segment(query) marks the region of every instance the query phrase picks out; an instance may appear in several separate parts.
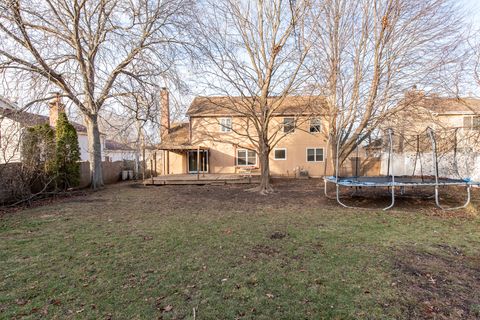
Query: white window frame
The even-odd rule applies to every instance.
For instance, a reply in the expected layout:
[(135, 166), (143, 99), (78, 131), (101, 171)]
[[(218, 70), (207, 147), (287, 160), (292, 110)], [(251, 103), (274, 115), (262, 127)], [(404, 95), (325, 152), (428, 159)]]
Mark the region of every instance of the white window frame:
[[(219, 119), (220, 127), (220, 131), (224, 133), (227, 133), (232, 131), (232, 118), (230, 117), (223, 117)], [(229, 122), (229, 125), (225, 123)]]
[[(238, 148), (240, 149), (236, 149), (236, 153), (235, 157), (236, 161), (236, 166), (239, 167), (256, 167), (258, 162), (257, 158), (257, 154), (254, 150), (242, 148)], [(238, 161), (239, 157), (238, 156), (238, 152), (241, 151), (246, 151), (246, 163), (244, 164), (239, 164)], [(252, 166), (252, 164), (248, 164), (248, 153), (249, 151), (254, 152), (255, 156), (255, 162)]]
[[(273, 150), (274, 156), (274, 160), (283, 161), (287, 160), (287, 148), (274, 148)], [(281, 150), (285, 151), (285, 158), (277, 158), (275, 152), (276, 151), (278, 150), (281, 151)]]
[[(306, 150), (306, 162), (324, 162), (325, 160), (325, 148), (323, 147), (307, 147)], [(309, 150), (312, 149), (314, 150), (314, 159), (313, 161), (309, 161), (308, 158), (308, 150)], [(322, 149), (322, 160), (317, 160), (317, 156), (316, 151), (318, 149)]]
[[(322, 129), (322, 122), (321, 118), (314, 118), (310, 120), (309, 125), (309, 133), (314, 134), (316, 134), (321, 133)], [(312, 122), (315, 122), (313, 121), (318, 121), (319, 131), (312, 131)]]

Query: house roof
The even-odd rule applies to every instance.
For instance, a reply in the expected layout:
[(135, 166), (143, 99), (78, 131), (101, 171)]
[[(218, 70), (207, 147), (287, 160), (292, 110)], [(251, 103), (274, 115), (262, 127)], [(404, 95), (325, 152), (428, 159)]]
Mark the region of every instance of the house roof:
[[(187, 112), (187, 116), (208, 116), (231, 115), (241, 115), (243, 110), (247, 111), (250, 106), (255, 103), (255, 99), (251, 97), (227, 97), (196, 97), (192, 102)], [(321, 113), (325, 102), (325, 98), (317, 96), (287, 96), (279, 106), (278, 98), (273, 97), (268, 99), (269, 103), (276, 109), (274, 113), (276, 115), (316, 114)]]
[(189, 127), (189, 122), (183, 122), (181, 123), (176, 123), (172, 124), (168, 134), (164, 137), (159, 147), (162, 148), (170, 148), (182, 146), (191, 146), (190, 140)]
[(435, 97), (427, 97), (422, 102), (422, 106), (427, 109), (439, 114), (480, 114), (480, 99), (470, 98), (457, 98)]
[(179, 152), (184, 152), (188, 150), (198, 150), (196, 149), (204, 150), (208, 150), (208, 148), (203, 146), (197, 145), (192, 144), (190, 140), (189, 123), (177, 123), (172, 125), (167, 136), (164, 137), (162, 143), (158, 144), (158, 149), (163, 150), (167, 150)]
[[(0, 117), (5, 117), (20, 123), (22, 125), (28, 127), (49, 123), (49, 117), (47, 116), (32, 113), (17, 109), (11, 107), (3, 105), (5, 106), (0, 106)], [(74, 122), (69, 122), (73, 125), (77, 132), (86, 132), (87, 130), (85, 126), (81, 124)]]
[(115, 150), (130, 151), (134, 151), (134, 148), (130, 147), (129, 145), (112, 140), (105, 140), (105, 150)]

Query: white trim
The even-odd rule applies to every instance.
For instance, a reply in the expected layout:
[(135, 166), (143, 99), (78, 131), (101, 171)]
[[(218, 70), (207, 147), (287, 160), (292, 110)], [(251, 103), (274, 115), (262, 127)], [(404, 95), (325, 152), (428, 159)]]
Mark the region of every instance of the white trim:
[[(220, 132), (225, 133), (233, 132), (232, 131), (233, 124), (232, 117), (221, 117), (220, 119), (219, 117), (220, 131)], [(223, 121), (227, 122), (229, 119), (230, 125), (231, 126), (227, 126), (223, 124), (222, 125), (222, 120)]]
[[(307, 147), (306, 150), (306, 162), (309, 163), (314, 163), (321, 162), (319, 163), (325, 162), (325, 148), (323, 147)], [(316, 160), (316, 149), (322, 149), (322, 161)], [(314, 161), (309, 161), (308, 158), (308, 151), (309, 149), (313, 149), (314, 151)]]
[[(242, 148), (238, 148), (235, 152), (236, 152), (235, 156), (236, 166), (239, 167), (256, 167), (258, 163), (257, 157), (257, 153), (254, 150)], [(246, 164), (239, 164), (238, 161), (238, 152), (240, 151), (246, 151)], [(253, 151), (255, 154), (255, 164), (248, 164), (248, 151)]]
[[(287, 160), (287, 148), (274, 148), (273, 151), (274, 155), (273, 159), (274, 157), (274, 160), (283, 161)], [(275, 151), (277, 150), (284, 150), (285, 152), (285, 158), (276, 158)]]
[[(318, 118), (314, 118), (310, 119), (309, 124), (309, 128), (308, 132), (311, 134), (318, 134), (322, 132), (323, 122), (322, 124), (322, 119), (317, 117)], [(319, 125), (319, 131), (311, 131), (313, 121), (319, 121), (318, 127)]]

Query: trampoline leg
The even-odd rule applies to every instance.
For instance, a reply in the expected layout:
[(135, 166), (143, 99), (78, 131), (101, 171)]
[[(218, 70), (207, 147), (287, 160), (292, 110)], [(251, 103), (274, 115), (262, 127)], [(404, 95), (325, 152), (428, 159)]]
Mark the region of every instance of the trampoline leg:
[(336, 187), (336, 199), (338, 203), (342, 206), (346, 208), (357, 209), (358, 209), (357, 207), (349, 206), (345, 204), (340, 200), (339, 189), (339, 185), (337, 182)]
[(466, 201), (463, 205), (455, 207), (448, 208), (444, 207), (440, 204), (438, 186), (435, 187), (435, 200), (436, 206), (442, 210), (446, 211), (453, 210), (461, 209), (467, 207), (471, 200), (471, 187), (469, 184), (467, 187), (467, 197)]
[(389, 187), (391, 188), (391, 204), (388, 206), (384, 208), (383, 207), (383, 211), (385, 211), (390, 209), (394, 206), (395, 202), (395, 187), (393, 186)]
[(328, 190), (327, 192), (328, 186), (328, 184), (327, 180), (324, 179), (324, 193), (325, 197), (329, 199), (334, 200), (335, 198), (328, 195)]
[[(334, 197), (330, 196), (328, 193), (328, 185), (329, 181), (324, 180), (324, 193), (325, 197), (331, 200), (336, 200), (336, 196)], [(339, 198), (344, 198), (347, 196), (340, 196), (339, 194)], [(335, 182), (331, 182), (329, 183), (333, 183)]]

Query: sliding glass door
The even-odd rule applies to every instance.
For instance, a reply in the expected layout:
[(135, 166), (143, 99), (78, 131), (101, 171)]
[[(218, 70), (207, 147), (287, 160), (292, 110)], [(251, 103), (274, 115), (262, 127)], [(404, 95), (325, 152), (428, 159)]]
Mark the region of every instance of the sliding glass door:
[(198, 158), (198, 151), (189, 151), (188, 154), (188, 172), (191, 173), (197, 173), (199, 169), (201, 173), (207, 173), (208, 171), (208, 151), (206, 150), (200, 150), (199, 152), (200, 154)]

